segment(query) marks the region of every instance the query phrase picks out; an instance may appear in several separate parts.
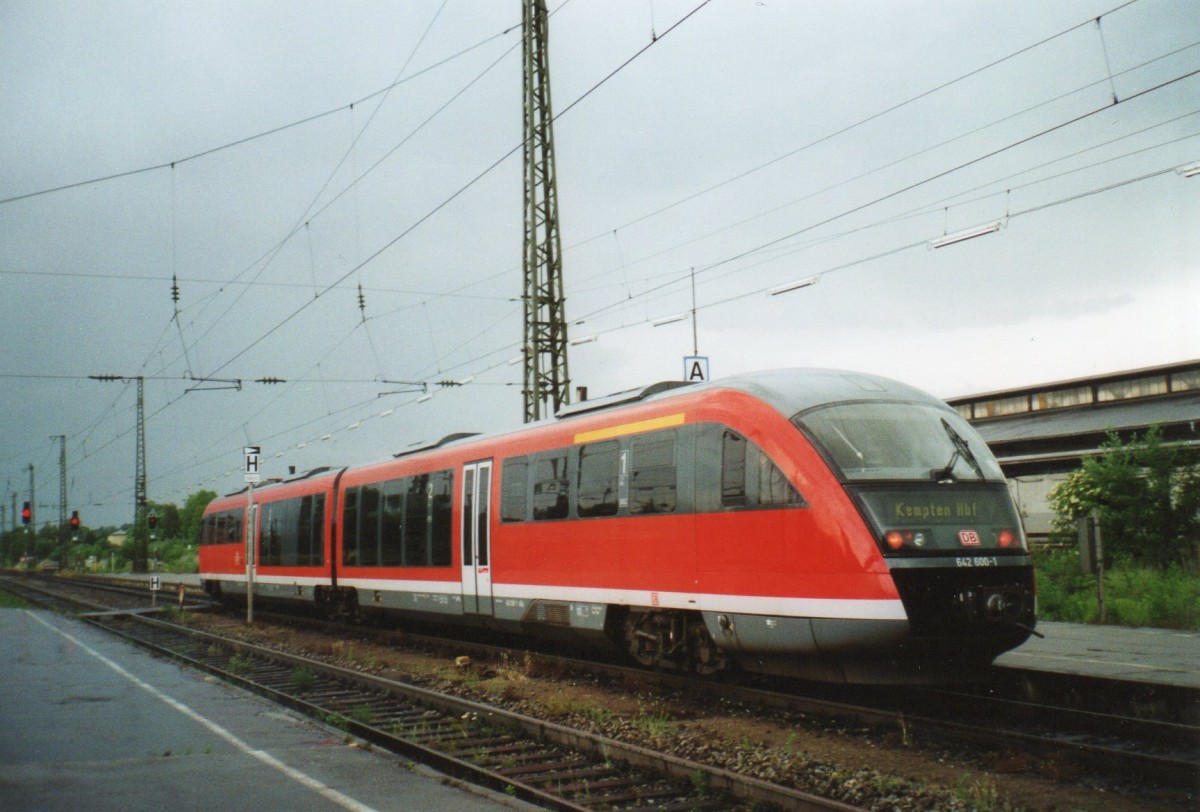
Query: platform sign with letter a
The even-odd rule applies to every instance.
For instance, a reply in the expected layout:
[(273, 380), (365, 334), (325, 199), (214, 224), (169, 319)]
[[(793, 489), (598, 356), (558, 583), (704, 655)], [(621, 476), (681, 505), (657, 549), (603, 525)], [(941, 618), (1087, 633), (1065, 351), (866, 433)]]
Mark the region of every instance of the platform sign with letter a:
[(706, 382), (710, 380), (709, 365), (709, 358), (704, 356), (685, 356), (683, 360), (683, 380), (686, 382)]
[(258, 446), (246, 446), (243, 450), (245, 458), (245, 476), (244, 481), (248, 483), (256, 483), (260, 481), (259, 464), (259, 459), (261, 448)]

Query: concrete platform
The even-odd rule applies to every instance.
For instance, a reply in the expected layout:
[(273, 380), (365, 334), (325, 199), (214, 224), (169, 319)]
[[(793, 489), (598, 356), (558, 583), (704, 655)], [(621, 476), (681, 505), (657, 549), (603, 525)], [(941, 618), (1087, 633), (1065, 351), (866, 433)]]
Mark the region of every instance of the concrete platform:
[[(1184, 632), (1151, 628), (1131, 628), (1040, 621), (1037, 628), (1046, 639), (1032, 637), (1020, 647), (999, 657), (994, 663), (1000, 667), (1169, 686), (1200, 691), (1200, 632)], [(165, 574), (161, 575), (163, 591), (160, 595), (165, 600), (173, 599), (175, 586), (181, 581), (190, 585), (199, 585), (198, 575)], [(145, 580), (147, 576), (124, 575), (120, 578)]]
[(432, 770), (404, 765), (398, 757), (345, 744), (342, 734), (214, 679), (155, 658), (86, 624), (48, 612), (5, 608), (0, 615), (0, 809), (48, 812), (159, 810), (210, 812), (215, 809), (377, 810), (448, 809), (474, 811), (529, 808), (507, 797), (450, 784)]
[(995, 666), (1176, 687), (1200, 691), (1200, 632), (1185, 632), (1159, 629), (1085, 625), (1054, 622), (1039, 622), (1037, 628), (1046, 638), (1031, 637), (1025, 644), (997, 658)]

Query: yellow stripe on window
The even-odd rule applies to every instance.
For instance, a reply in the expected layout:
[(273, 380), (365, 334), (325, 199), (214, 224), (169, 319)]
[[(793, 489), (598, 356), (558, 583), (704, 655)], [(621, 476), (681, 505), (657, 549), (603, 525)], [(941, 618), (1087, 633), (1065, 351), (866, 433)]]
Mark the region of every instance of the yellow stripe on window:
[(579, 444), (593, 442), (630, 434), (683, 425), (685, 421), (685, 413), (677, 413), (671, 415), (623, 424), (586, 432), (579, 433), (574, 436), (574, 443)]

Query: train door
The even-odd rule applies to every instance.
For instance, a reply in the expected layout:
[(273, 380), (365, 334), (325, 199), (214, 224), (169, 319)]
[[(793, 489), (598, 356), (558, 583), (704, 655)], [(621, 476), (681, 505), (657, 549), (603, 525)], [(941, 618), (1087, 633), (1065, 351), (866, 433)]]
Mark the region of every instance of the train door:
[(461, 538), (462, 560), (462, 587), (464, 614), (493, 614), (490, 556), (491, 476), (492, 460), (487, 460), (464, 465), (463, 472)]

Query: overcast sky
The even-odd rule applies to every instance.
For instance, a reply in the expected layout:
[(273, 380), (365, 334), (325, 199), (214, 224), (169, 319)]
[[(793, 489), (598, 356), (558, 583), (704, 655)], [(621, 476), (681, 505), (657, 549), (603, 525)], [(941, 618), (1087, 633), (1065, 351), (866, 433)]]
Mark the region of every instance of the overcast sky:
[[(58, 440), (67, 436), (69, 503), (91, 527), (133, 519), (135, 384), (91, 380), (90, 375), (144, 376), (149, 498), (179, 504), (200, 487), (223, 493), (241, 487), (242, 446), (262, 445), (265, 475), (380, 459), (410, 444), (462, 430), (498, 430), (520, 424), (521, 269), (522, 220), (520, 3), (516, 0), (400, 2), (65, 2), (0, 0), (0, 396), (3, 505), (28, 499), (29, 464), (36, 466), (38, 522), (58, 520)], [(1200, 180), (1174, 171), (1200, 160), (1200, 5), (1192, 0), (1016, 0), (1012, 2), (791, 0), (551, 0), (550, 48), (564, 270), (571, 338), (570, 377), (594, 396), (680, 375), (693, 338), (687, 320), (652, 328), (651, 322), (690, 310), (694, 271), (699, 350), (716, 378), (762, 368), (809, 365), (870, 371), (904, 380), (944, 397), (1200, 358)], [(1000, 231), (934, 251), (930, 238), (993, 222)], [(814, 276), (818, 284), (773, 297), (770, 288)]]

